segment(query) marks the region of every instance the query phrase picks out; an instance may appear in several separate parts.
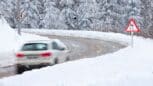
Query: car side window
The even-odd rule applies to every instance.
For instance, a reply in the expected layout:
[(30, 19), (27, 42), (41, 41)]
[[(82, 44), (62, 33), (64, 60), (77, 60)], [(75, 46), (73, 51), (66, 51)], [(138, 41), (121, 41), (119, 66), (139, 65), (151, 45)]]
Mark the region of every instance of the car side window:
[(59, 47), (57, 43), (55, 41), (53, 42), (52, 43), (52, 49), (57, 50), (65, 50), (65, 48), (61, 47)]
[(58, 49), (58, 46), (56, 42), (52, 42), (52, 48), (54, 49)]

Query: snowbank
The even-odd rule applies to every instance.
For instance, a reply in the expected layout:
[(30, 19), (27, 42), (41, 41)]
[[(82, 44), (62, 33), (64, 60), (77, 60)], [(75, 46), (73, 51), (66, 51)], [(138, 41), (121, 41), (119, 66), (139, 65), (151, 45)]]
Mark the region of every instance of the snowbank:
[[(153, 40), (149, 39), (145, 39), (140, 37), (134, 37), (135, 43), (134, 48), (128, 47), (111, 54), (106, 55), (93, 58), (84, 59), (77, 61), (70, 62), (57, 65), (50, 67), (43, 68), (40, 70), (35, 70), (27, 72), (24, 73), (24, 74), (2, 79), (0, 81), (0, 86), (153, 86), (153, 52)], [(127, 45), (129, 45), (130, 41), (130, 37), (125, 35), (120, 34), (108, 33), (93, 32), (87, 31), (54, 31), (40, 30), (31, 31), (33, 32), (38, 33), (40, 32), (46, 34), (70, 36), (85, 37), (106, 40), (118, 42)]]
[[(13, 48), (15, 41), (15, 39), (16, 35), (14, 30), (10, 28), (8, 24), (7, 23), (4, 18), (1, 18), (0, 21), (0, 40), (1, 38), (0, 46), (1, 44), (0, 48), (0, 52), (9, 51), (11, 47), (12, 48)], [(1, 46), (4, 45), (6, 46)]]
[(8, 65), (13, 64), (14, 60), (15, 59), (11, 57), (14, 56), (13, 50), (14, 52), (14, 48), (16, 45), (16, 39), (17, 35), (14, 30), (10, 28), (5, 19), (2, 17), (0, 20), (0, 42), (1, 40), (0, 45), (0, 56), (1, 54), (0, 59), (0, 66)]

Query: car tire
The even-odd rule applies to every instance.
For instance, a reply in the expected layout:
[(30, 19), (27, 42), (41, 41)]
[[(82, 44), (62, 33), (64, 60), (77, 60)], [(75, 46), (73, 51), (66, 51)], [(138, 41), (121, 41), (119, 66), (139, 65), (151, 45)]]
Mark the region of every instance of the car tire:
[(66, 57), (65, 61), (70, 61), (70, 57), (68, 57), (70, 56)]
[(59, 62), (58, 58), (55, 58), (54, 60), (54, 64), (58, 64)]
[(21, 74), (27, 69), (23, 66), (17, 65), (16, 68), (16, 72), (17, 74)]

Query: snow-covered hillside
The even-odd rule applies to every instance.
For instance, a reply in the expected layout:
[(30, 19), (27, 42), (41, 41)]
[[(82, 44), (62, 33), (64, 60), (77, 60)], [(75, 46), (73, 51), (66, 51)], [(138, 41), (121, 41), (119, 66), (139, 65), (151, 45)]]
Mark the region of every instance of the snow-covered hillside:
[(0, 81), (0, 86), (153, 86), (153, 55), (152, 50), (153, 52), (153, 40), (151, 39), (147, 39), (140, 37), (134, 37), (134, 44), (135, 42), (134, 48), (130, 48), (130, 37), (125, 35), (113, 33), (92, 32), (90, 31), (66, 31), (60, 30), (60, 31), (38, 30), (29, 31), (32, 32), (46, 34), (58, 35), (69, 36), (82, 37), (89, 38), (105, 40), (112, 41), (127, 45), (129, 46), (125, 48), (114, 53), (108, 54), (109, 55), (100, 56), (93, 58), (84, 59), (76, 61), (69, 62), (57, 65), (50, 67), (43, 68), (39, 70), (35, 70), (27, 72), (24, 73), (24, 74), (11, 77), (2, 79)]

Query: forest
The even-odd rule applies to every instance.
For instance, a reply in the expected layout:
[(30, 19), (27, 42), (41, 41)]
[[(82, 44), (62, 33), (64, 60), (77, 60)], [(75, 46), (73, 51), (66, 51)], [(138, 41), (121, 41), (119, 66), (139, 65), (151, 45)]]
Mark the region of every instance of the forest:
[(130, 18), (134, 18), (136, 20), (137, 24), (141, 30), (141, 32), (135, 34), (140, 35), (147, 37), (153, 38), (153, 0), (0, 0), (0, 14), (4, 16), (12, 28), (26, 28), (53, 29), (76, 30), (82, 30), (97, 31), (112, 32), (116, 32), (128, 34), (125, 32), (125, 28), (127, 25), (128, 21)]

